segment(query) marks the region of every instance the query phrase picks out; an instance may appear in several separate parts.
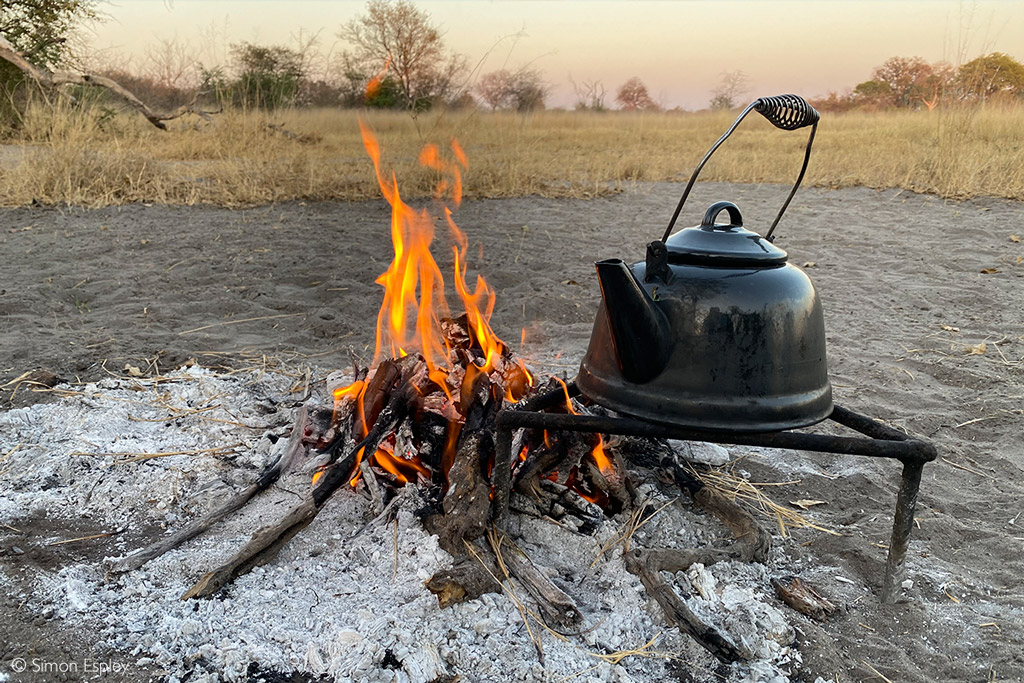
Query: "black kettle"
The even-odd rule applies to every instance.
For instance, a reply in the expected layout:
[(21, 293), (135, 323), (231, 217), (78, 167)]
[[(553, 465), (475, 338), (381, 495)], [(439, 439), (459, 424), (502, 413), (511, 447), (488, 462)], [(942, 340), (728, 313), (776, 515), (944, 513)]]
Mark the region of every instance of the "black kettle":
[[(691, 176), (663, 238), (648, 244), (646, 260), (628, 267), (620, 258), (596, 262), (602, 297), (588, 349), (576, 380), (581, 392), (596, 403), (625, 414), (655, 422), (700, 429), (751, 432), (775, 431), (810, 425), (829, 416), (833, 408), (827, 370), (823, 313), (814, 285), (803, 271), (787, 262), (787, 253), (772, 243), (772, 233), (795, 194), (806, 170), (820, 114), (798, 95), (761, 98), (749, 105), (702, 159)], [(777, 127), (789, 130), (812, 125), (799, 177), (765, 237), (745, 228), (737, 205), (723, 200), (709, 207), (701, 224), (669, 236), (702, 167), (751, 110), (759, 111)], [(716, 222), (722, 212), (728, 215), (728, 223)]]

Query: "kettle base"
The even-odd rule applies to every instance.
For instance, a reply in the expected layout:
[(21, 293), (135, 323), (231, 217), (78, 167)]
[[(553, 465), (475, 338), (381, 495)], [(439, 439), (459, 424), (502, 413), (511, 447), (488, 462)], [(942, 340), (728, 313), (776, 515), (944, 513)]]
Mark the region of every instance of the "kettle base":
[(576, 382), (583, 395), (599, 405), (622, 414), (650, 422), (702, 430), (736, 432), (773, 432), (809, 426), (825, 420), (833, 411), (831, 387), (828, 382), (814, 391), (801, 394), (778, 396), (692, 396), (682, 392), (668, 394), (656, 392), (652, 393), (651, 386), (632, 383), (620, 378), (600, 377), (590, 372), (584, 363), (580, 370)]

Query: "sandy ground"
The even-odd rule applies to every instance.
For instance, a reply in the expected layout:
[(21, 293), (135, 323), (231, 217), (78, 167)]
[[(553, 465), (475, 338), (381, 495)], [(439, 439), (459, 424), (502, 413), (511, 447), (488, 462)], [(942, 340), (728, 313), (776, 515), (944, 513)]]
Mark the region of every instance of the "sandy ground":
[[(777, 242), (812, 276), (822, 298), (828, 332), (830, 370), (837, 402), (937, 443), (941, 459), (926, 468), (909, 561), (912, 585), (896, 606), (880, 606), (874, 593), (846, 603), (840, 614), (823, 624), (802, 623), (801, 646), (809, 679), (924, 681), (1024, 680), (1024, 444), (1024, 263), (1024, 242), (1024, 205), (996, 199), (957, 203), (896, 191), (802, 189), (777, 233)], [(243, 211), (200, 207), (133, 206), (87, 211), (70, 207), (0, 210), (0, 385), (36, 369), (70, 380), (93, 380), (131, 365), (151, 373), (195, 358), (204, 365), (251, 365), (261, 354), (327, 369), (349, 366), (350, 352), (367, 357), (380, 295), (374, 279), (389, 263), (388, 207), (383, 202), (286, 204)], [(522, 352), (540, 370), (572, 373), (586, 345), (599, 294), (591, 262), (611, 256), (640, 260), (646, 242), (660, 235), (681, 188), (657, 183), (624, 195), (594, 200), (515, 199), (467, 201), (456, 217), (470, 237), (473, 264), (497, 289), (495, 328), (515, 345), (526, 328)], [(814, 456), (820, 471), (786, 472), (786, 464), (749, 458), (744, 466), (756, 480), (800, 482), (777, 489), (779, 498), (826, 500), (813, 512), (816, 522), (842, 531), (842, 537), (798, 530), (791, 541), (795, 550), (879, 589), (898, 473), (894, 463), (864, 462), (846, 477), (837, 456)], [(92, 642), (62, 622), (24, 613), (9, 599), (1, 599), (0, 663), (27, 651), (80, 652)], [(737, 201), (749, 227), (763, 232), (786, 191), (778, 186), (702, 184), (695, 192), (682, 223), (693, 224), (713, 200)], [(18, 536), (0, 537), (0, 570), (22, 574), (30, 561), (45, 565), (103, 555), (102, 547), (36, 556), (13, 552)], [(3, 387), (5, 407), (51, 399), (23, 383)], [(843, 585), (820, 586), (842, 603)]]

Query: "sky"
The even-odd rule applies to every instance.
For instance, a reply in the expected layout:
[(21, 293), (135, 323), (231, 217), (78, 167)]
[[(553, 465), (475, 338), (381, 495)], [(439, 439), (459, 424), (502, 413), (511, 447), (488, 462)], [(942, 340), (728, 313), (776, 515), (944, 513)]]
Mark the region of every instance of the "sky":
[[(478, 74), (526, 65), (542, 72), (551, 89), (548, 106), (571, 106), (575, 100), (573, 83), (601, 82), (612, 106), (617, 88), (632, 76), (640, 77), (654, 99), (667, 108), (699, 109), (706, 106), (723, 73), (741, 71), (750, 79), (749, 99), (789, 91), (811, 98), (850, 88), (870, 78), (871, 70), (892, 56), (919, 56), (930, 62), (944, 60), (954, 64), (998, 50), (1024, 62), (1024, 3), (1016, 0), (962, 2), (946, 0), (596, 0), (423, 0), (415, 2), (442, 29), (447, 47), (466, 56)], [(342, 24), (364, 13), (365, 2), (348, 0), (117, 0), (102, 4), (108, 20), (92, 28), (89, 42), (101, 59), (140, 61), (147, 50), (164, 39), (184, 43), (204, 64), (227, 63), (229, 44), (243, 41), (296, 46), (303, 36), (318, 35), (318, 48), (325, 56), (336, 55), (347, 46), (336, 36)]]

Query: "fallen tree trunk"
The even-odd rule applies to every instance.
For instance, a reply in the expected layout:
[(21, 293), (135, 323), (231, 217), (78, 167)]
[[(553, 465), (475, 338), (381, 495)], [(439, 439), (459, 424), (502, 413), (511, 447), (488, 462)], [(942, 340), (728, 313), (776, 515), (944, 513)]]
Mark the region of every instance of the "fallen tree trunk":
[(23, 57), (6, 38), (0, 35), (0, 58), (15, 66), (41, 86), (52, 88), (62, 85), (73, 85), (96, 86), (106, 89), (140, 113), (153, 125), (162, 130), (167, 130), (165, 122), (192, 113), (209, 120), (212, 113), (196, 108), (196, 98), (190, 103), (179, 107), (172, 112), (164, 114), (157, 114), (131, 92), (112, 79), (99, 75), (61, 70), (50, 71), (36, 66)]

